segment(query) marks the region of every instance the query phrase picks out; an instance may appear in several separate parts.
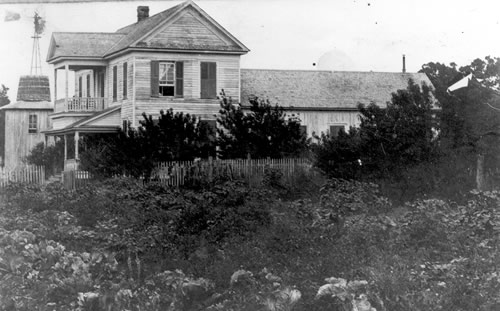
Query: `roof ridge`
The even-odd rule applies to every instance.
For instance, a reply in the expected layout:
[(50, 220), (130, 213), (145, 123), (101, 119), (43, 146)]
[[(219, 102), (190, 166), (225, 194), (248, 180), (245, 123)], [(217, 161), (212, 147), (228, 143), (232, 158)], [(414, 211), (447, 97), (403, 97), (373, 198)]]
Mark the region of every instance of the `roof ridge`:
[(112, 32), (54, 32), (51, 34), (102, 34), (119, 35), (124, 35), (124, 33)]
[[(173, 14), (179, 11), (179, 8), (186, 6), (190, 2), (186, 1), (181, 3), (162, 11), (151, 16), (147, 18), (135, 23), (119, 29), (118, 31), (133, 25), (135, 24), (137, 26), (146, 22), (154, 18), (158, 15), (166, 13), (166, 12), (171, 10)], [(110, 51), (113, 51), (116, 46), (119, 46), (122, 41), (127, 39), (128, 36), (135, 31), (137, 31), (137, 27), (131, 31), (127, 33), (124, 37), (117, 42), (102, 55), (106, 56)], [(151, 30), (146, 33), (149, 33), (157, 28), (165, 21), (163, 20), (152, 28)], [(143, 34), (140, 38), (133, 41), (132, 44), (136, 42), (145, 36)], [(112, 53), (117, 52), (116, 50)], [(129, 46), (131, 45), (130, 43)]]

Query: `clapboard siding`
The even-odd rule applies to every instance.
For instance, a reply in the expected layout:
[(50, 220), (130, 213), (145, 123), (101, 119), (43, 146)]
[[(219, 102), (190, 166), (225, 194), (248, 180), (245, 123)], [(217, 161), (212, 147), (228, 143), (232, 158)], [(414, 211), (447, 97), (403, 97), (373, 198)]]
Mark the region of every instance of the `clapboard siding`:
[[(217, 94), (223, 88), (226, 95), (239, 100), (239, 75), (240, 55), (212, 55), (181, 53), (136, 53), (129, 57), (133, 58), (128, 64), (135, 64), (135, 93), (136, 119), (140, 121), (140, 115), (144, 112), (148, 114), (158, 114), (160, 110), (165, 110), (171, 108), (175, 110), (182, 111), (198, 115), (211, 116), (219, 111), (219, 104), (218, 100), (208, 99), (200, 99), (201, 90), (200, 85), (201, 74), (200, 70), (201, 62), (215, 62), (217, 65)], [(164, 61), (184, 61), (184, 94), (183, 98), (162, 97), (157, 98), (151, 97), (151, 60)], [(122, 119), (133, 120), (133, 100), (122, 101)], [(132, 90), (129, 88), (129, 97), (132, 97)], [(112, 71), (112, 64), (109, 71)], [(133, 72), (132, 68), (128, 71)], [(132, 81), (133, 77), (128, 78)], [(118, 95), (122, 92), (119, 90)], [(110, 79), (112, 85), (112, 77)]]
[[(39, 131), (50, 127), (48, 115), (50, 111), (46, 110), (5, 110), (5, 124), (6, 128), (5, 135), (5, 166), (13, 168), (17, 166), (22, 165), (25, 158), (30, 152), (33, 147), (37, 144), (44, 141), (44, 134)], [(28, 133), (29, 121), (29, 114), (36, 114), (38, 122), (38, 129), (37, 133)]]
[(360, 122), (359, 117), (359, 112), (353, 111), (286, 111), (286, 114), (289, 116), (293, 114), (299, 117), (301, 121), (301, 125), (307, 126), (307, 132), (308, 136), (312, 136), (313, 132), (318, 135), (322, 133), (326, 133), (329, 129), (331, 125), (344, 125), (346, 130), (349, 130), (349, 127), (359, 127)]
[(184, 14), (172, 23), (167, 25), (156, 34), (146, 41), (149, 46), (164, 46), (164, 45), (190, 48), (197, 47), (202, 47), (207, 48), (213, 46), (225, 46), (226, 42), (217, 35), (214, 28), (209, 26), (191, 12), (185, 12)]
[(147, 102), (136, 102), (136, 113), (138, 120), (142, 120), (142, 113), (146, 113), (147, 115), (158, 116), (161, 109), (162, 110), (173, 109), (174, 112), (181, 112), (188, 113), (207, 120), (213, 120), (216, 118), (215, 115), (218, 114), (220, 107), (219, 103), (215, 101), (212, 104), (188, 102), (181, 103), (171, 102), (160, 102), (151, 101)]

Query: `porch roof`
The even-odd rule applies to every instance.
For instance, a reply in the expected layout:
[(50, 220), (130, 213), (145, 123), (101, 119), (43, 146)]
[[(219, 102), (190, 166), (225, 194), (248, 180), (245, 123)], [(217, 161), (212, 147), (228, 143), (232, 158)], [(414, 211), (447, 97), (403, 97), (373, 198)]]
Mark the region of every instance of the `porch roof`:
[(50, 129), (42, 131), (44, 133), (51, 136), (64, 134), (77, 132), (86, 133), (109, 133), (118, 132), (120, 128), (121, 124), (117, 120), (120, 115), (121, 107), (119, 106), (115, 106), (103, 110), (90, 116), (81, 119), (63, 128), (57, 129)]

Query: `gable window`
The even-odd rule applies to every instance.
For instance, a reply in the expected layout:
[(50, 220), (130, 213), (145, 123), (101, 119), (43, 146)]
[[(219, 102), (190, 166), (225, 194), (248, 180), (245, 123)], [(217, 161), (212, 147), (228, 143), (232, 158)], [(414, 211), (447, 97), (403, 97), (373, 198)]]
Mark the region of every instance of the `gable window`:
[(201, 75), (201, 81), (200, 79), (201, 87), (201, 99), (214, 99), (217, 97), (216, 64), (215, 62), (201, 62), (201, 69), (200, 67)]
[(113, 95), (113, 101), (116, 101), (117, 99), (117, 66), (114, 66), (113, 69), (113, 91), (112, 89)]
[(127, 99), (127, 87), (128, 89), (127, 80), (127, 65), (126, 61), (123, 65), (123, 99)]
[(29, 116), (28, 133), (32, 133), (30, 134), (37, 133), (38, 131), (38, 124), (37, 115), (35, 114), (30, 114)]
[(154, 97), (164, 96), (173, 97), (183, 97), (183, 79), (184, 73), (182, 61), (151, 61), (151, 96)]
[(329, 129), (329, 132), (330, 136), (334, 137), (338, 137), (340, 131), (344, 131), (345, 133), (345, 126), (343, 125), (331, 125)]

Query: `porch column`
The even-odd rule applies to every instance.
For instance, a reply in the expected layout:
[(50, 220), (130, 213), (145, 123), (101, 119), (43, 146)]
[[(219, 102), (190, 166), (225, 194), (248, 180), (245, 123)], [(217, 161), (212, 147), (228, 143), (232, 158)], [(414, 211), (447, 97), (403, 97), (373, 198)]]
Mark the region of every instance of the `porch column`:
[(57, 99), (57, 68), (55, 68), (54, 71), (54, 103)]
[(67, 138), (65, 133), (64, 135), (64, 161), (68, 160), (67, 159), (68, 152), (67, 145)]
[(75, 160), (78, 160), (79, 158), (79, 148), (78, 150), (79, 144), (79, 133), (77, 130), (74, 135), (75, 151)]
[(65, 66), (65, 89), (66, 107), (65, 107), (67, 110), (67, 106), (69, 95), (69, 66), (67, 63)]

